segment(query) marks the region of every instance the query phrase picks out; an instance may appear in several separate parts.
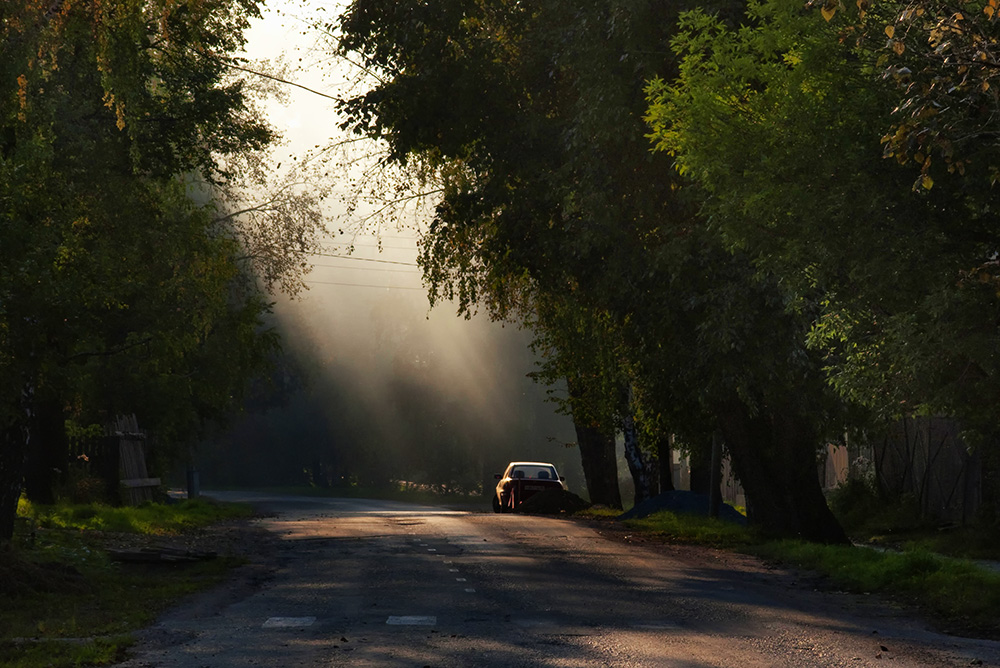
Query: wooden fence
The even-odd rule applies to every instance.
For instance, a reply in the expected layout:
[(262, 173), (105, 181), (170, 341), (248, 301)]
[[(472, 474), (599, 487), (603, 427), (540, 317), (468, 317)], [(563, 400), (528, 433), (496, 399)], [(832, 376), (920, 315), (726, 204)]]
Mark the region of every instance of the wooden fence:
[(118, 501), (127, 505), (134, 505), (153, 500), (161, 482), (159, 478), (149, 476), (146, 460), (148, 441), (146, 433), (139, 428), (136, 416), (117, 416), (106, 428), (103, 436), (73, 439), (69, 443), (68, 457), (71, 466), (79, 470), (85, 470), (88, 478), (102, 481), (104, 486), (101, 496), (109, 500)]
[(950, 419), (935, 417), (919, 417), (902, 420), (892, 426), (881, 443), (876, 443), (874, 449), (874, 462), (879, 491), (890, 498), (911, 497), (917, 506), (922, 518), (963, 524), (973, 519), (980, 507), (982, 500), (982, 463), (978, 453), (970, 451), (960, 438), (958, 424)]

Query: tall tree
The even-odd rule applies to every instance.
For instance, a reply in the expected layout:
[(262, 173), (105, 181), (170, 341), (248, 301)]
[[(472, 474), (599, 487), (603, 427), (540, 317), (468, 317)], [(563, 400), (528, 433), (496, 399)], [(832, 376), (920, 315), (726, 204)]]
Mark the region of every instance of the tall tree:
[[(49, 429), (31, 434), (33, 420), (60, 423), (68, 415), (98, 420), (109, 412), (148, 409), (149, 420), (181, 439), (205, 419), (222, 415), (275, 341), (259, 320), (269, 306), (252, 279), (248, 281), (240, 260), (252, 247), (221, 217), (215, 203), (195, 196), (197, 180), (230, 190), (238, 177), (223, 157), (263, 149), (275, 136), (255, 115), (242, 83), (228, 75), (231, 54), (243, 44), (242, 33), (258, 9), (248, 0), (89, 2), (9, 2), (0, 9), (0, 373), (0, 433), (4, 434), (0, 464), (0, 540), (10, 539), (26, 454)], [(304, 244), (317, 221), (307, 216), (299, 229)], [(270, 265), (290, 278), (289, 269)]]
[(721, 424), (761, 524), (774, 533), (828, 541), (846, 540), (820, 494), (814, 457), (827, 413), (813, 410), (830, 399), (819, 382), (817, 358), (804, 351), (802, 317), (786, 304), (775, 280), (758, 276), (747, 256), (726, 251), (714, 229), (697, 216), (697, 200), (678, 190), (680, 180), (669, 177), (666, 156), (649, 156), (642, 120), (645, 78), (670, 67), (670, 56), (661, 49), (673, 22), (672, 8), (653, 2), (619, 2), (586, 8), (558, 1), (536, 8), (508, 2), (425, 4), (366, 0), (353, 3), (342, 18), (341, 50), (378, 76), (372, 89), (344, 102), (348, 128), (388, 143), (390, 159), (427, 165), (442, 183), (443, 196), (424, 242), (422, 261), (429, 284), (468, 308), (480, 301), (501, 310), (557, 298), (575, 304), (589, 321), (577, 321), (593, 332), (608, 331), (644, 423), (656, 429), (711, 434)]
[[(997, 246), (996, 217), (982, 195), (987, 175), (961, 165), (973, 155), (969, 146), (937, 162), (929, 156), (950, 142), (941, 132), (962, 134), (965, 121), (947, 109), (939, 120), (916, 99), (937, 100), (936, 86), (956, 75), (952, 62), (922, 50), (922, 78), (929, 77), (937, 61), (938, 83), (930, 87), (915, 80), (901, 106), (896, 79), (909, 77), (899, 59), (910, 58), (892, 19), (902, 6), (894, 4), (848, 11), (800, 12), (796, 3), (777, 0), (751, 5), (750, 26), (735, 30), (702, 12), (689, 15), (674, 47), (684, 59), (676, 85), (661, 81), (652, 85), (650, 118), (659, 146), (673, 154), (679, 169), (702, 189), (706, 208), (729, 245), (749, 254), (756, 265), (782, 276), (789, 300), (811, 298), (818, 306), (808, 338), (824, 355), (830, 384), (845, 397), (869, 407), (885, 419), (925, 412), (958, 416), (967, 427), (989, 436), (997, 428), (991, 398), (996, 392), (998, 338), (995, 325), (1000, 304), (991, 275)], [(920, 13), (908, 15), (915, 25), (925, 25)], [(917, 162), (917, 171), (896, 164)], [(948, 84), (949, 95), (965, 94)], [(911, 116), (912, 105), (925, 109)]]

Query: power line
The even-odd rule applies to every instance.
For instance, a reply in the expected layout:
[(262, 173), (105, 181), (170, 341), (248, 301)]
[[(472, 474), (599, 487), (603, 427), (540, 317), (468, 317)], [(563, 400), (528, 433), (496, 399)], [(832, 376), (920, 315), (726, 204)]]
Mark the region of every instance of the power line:
[(411, 251), (416, 249), (416, 245), (409, 245), (405, 246), (401, 245), (391, 245), (372, 243), (351, 243), (343, 245), (347, 246), (361, 248), (375, 248), (393, 250), (409, 250)]
[(307, 281), (307, 285), (329, 285), (350, 287), (371, 288), (375, 288), (391, 290), (417, 290), (424, 291), (424, 288), (420, 287), (390, 286), (382, 285), (360, 284), (340, 282), (314, 281)]
[(406, 262), (385, 260), (366, 258), (362, 258), (349, 255), (344, 255), (320, 252), (312, 252), (307, 254), (309, 255), (318, 256), (369, 262), (409, 266), (418, 267), (417, 263), (413, 262)]
[(342, 265), (318, 264), (315, 263), (311, 266), (319, 268), (325, 268), (342, 269), (352, 271), (376, 271), (384, 273), (398, 273), (412, 275), (419, 275), (423, 273), (418, 270), (402, 269), (391, 269), (372, 267), (350, 267)]

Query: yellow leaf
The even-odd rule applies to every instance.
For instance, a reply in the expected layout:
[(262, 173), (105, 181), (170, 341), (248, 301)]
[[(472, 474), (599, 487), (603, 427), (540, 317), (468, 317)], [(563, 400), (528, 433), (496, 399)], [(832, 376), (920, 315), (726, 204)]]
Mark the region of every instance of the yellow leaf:
[(989, 91), (990, 85), (988, 81), (983, 81), (981, 88), (983, 92)]
[(986, 5), (983, 10), (987, 17), (992, 19), (996, 11), (995, 7), (991, 5)]
[(905, 50), (905, 44), (901, 41), (898, 40), (893, 42), (893, 50), (896, 55), (901, 55)]
[(783, 55), (783, 61), (787, 64), (793, 66), (801, 64), (802, 60), (801, 53), (793, 50), (794, 51), (790, 51)]
[(830, 6), (825, 6), (821, 8), (821, 14), (828, 23), (832, 19), (835, 14), (837, 8), (835, 4)]
[(894, 35), (894, 26), (890, 25), (885, 27), (885, 34), (891, 39)]
[(933, 179), (928, 175), (924, 174), (921, 179), (921, 185), (924, 189), (929, 190), (933, 187), (934, 183)]

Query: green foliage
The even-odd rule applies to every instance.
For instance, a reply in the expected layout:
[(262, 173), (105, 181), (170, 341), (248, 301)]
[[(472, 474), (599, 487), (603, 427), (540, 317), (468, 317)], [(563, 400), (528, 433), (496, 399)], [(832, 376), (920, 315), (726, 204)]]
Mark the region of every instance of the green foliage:
[(574, 513), (575, 516), (600, 519), (615, 519), (622, 513), (622, 509), (614, 508), (610, 508), (606, 506), (592, 505), (592, 506)]
[[(812, 300), (788, 297), (783, 276), (757, 271), (756, 257), (730, 245), (716, 220), (699, 216), (700, 201), (671, 170), (669, 156), (649, 153), (643, 122), (645, 80), (676, 65), (664, 48), (676, 17), (677, 6), (631, 1), (580, 7), (578, 3), (550, 2), (532, 11), (507, 1), (427, 5), (366, 0), (352, 3), (341, 22), (340, 52), (374, 74), (370, 88), (342, 102), (346, 128), (388, 143), (389, 159), (426, 168), (441, 187), (441, 199), (421, 246), (420, 263), (433, 298), (456, 298), (463, 313), (484, 307), (494, 318), (518, 319), (531, 327), (548, 362), (537, 376), (549, 382), (563, 377), (580, 389), (565, 403), (581, 421), (609, 432), (639, 418), (651, 442), (672, 431), (692, 442), (704, 442), (721, 420), (729, 425), (748, 424), (721, 412), (737, 412), (765, 423), (778, 413), (801, 425), (801, 441), (790, 438), (750, 444), (744, 462), (765, 454), (771, 463), (798, 462), (760, 477), (754, 493), (762, 494), (778, 480), (784, 489), (807, 485), (813, 441), (839, 410), (821, 384), (819, 356), (803, 349)], [(768, 521), (777, 524), (798, 513), (803, 503), (772, 513)], [(803, 458), (777, 455), (781, 447), (807, 454)], [(818, 513), (805, 526), (825, 526)]]
[[(891, 125), (883, 137), (885, 156), (919, 171), (915, 176), (914, 189), (931, 189), (943, 177), (956, 174), (962, 177), (963, 190), (980, 207), (989, 202), (989, 192), (997, 182), (1000, 166), (999, 148), (991, 129), (991, 118), (997, 111), (997, 75), (992, 58), (987, 55), (989, 47), (999, 37), (997, 3), (992, 1), (967, 3), (958, 8), (937, 0), (922, 0), (915, 3), (893, 3), (875, 7), (878, 15), (870, 16), (864, 11), (848, 29), (878, 54), (877, 64), (885, 81), (895, 88)], [(988, 261), (978, 268), (995, 285), (995, 272)]]
[[(271, 307), (249, 271), (263, 267), (265, 285), (293, 285), (302, 265), (295, 260), (318, 230), (314, 199), (281, 194), (272, 200), (276, 221), (254, 218), (252, 244), (234, 228), (233, 215), (220, 215), (220, 203), (206, 199), (196, 186), (206, 181), (232, 196), (249, 160), (240, 159), (266, 146), (275, 136), (256, 112), (245, 84), (230, 75), (231, 57), (244, 44), (243, 31), (259, 13), (253, 0), (155, 0), (139, 3), (113, 0), (109, 2), (65, 2), (51, 7), (19, 2), (5, 8), (0, 32), (0, 314), (0, 424), (5, 434), (22, 433), (31, 414), (45, 424), (104, 425), (109, 415), (136, 413), (143, 428), (158, 433), (160, 455), (178, 458), (207, 422), (225, 419), (238, 405), (250, 379), (265, 366), (278, 341), (262, 321)], [(15, 464), (0, 466), (0, 489), (16, 489), (22, 473)], [(0, 498), (0, 540), (5, 539), (16, 495)], [(266, 237), (273, 240), (284, 230), (297, 239), (293, 247), (283, 237), (265, 261), (258, 252)], [(29, 447), (43, 452), (37, 429)]]
[[(997, 558), (995, 535), (992, 552), (968, 552), (963, 546), (984, 545), (982, 528), (943, 533), (936, 531), (909, 534), (909, 538), (925, 536), (924, 542), (917, 544), (892, 543), (902, 549), (842, 546), (828, 546), (798, 541), (763, 541), (754, 532), (743, 527), (703, 517), (662, 512), (641, 520), (628, 520), (626, 526), (638, 532), (660, 536), (672, 542), (691, 543), (746, 552), (790, 566), (811, 570), (827, 579), (832, 587), (860, 594), (883, 594), (894, 600), (915, 606), (955, 631), (994, 634), (1000, 633), (995, 616), (996, 607), (1000, 602), (1000, 573), (972, 562), (941, 555), (952, 554), (965, 558)], [(859, 495), (859, 490), (850, 490), (850, 494)]]
[(247, 506), (198, 500), (166, 505), (152, 503), (135, 509), (113, 509), (102, 506), (37, 506), (22, 501), (19, 512), (33, 521), (20, 524), (9, 549), (0, 550), (0, 595), (6, 603), (0, 609), (0, 661), (5, 665), (34, 668), (108, 664), (124, 660), (127, 648), (134, 642), (131, 633), (150, 624), (161, 611), (184, 595), (217, 583), (238, 563), (230, 556), (166, 569), (141, 564), (115, 563), (109, 559), (104, 541), (119, 531), (157, 535), (178, 533), (228, 519), (249, 515)]
[(862, 547), (825, 546), (788, 541), (755, 546), (753, 552), (796, 566), (816, 571), (828, 577), (834, 586), (858, 593), (880, 593), (917, 606), (942, 620), (964, 629), (995, 634), (999, 632), (994, 612), (1000, 604), (1000, 574), (969, 562), (950, 559), (919, 549), (912, 549), (901, 552), (885, 551)]
[(37, 640), (22, 639), (16, 642), (7, 642), (0, 640), (0, 662), (10, 668), (35, 668), (39, 667), (52, 668), (111, 665), (125, 660), (127, 651), (134, 643), (134, 639), (126, 634), (108, 638), (97, 638), (83, 641)]
[(148, 503), (135, 507), (112, 507), (98, 504), (41, 506), (26, 504), (19, 511), (19, 515), (32, 518), (37, 525), (44, 528), (61, 529), (92, 530), (148, 534), (172, 534), (218, 522), (222, 520), (249, 516), (252, 510), (247, 506), (236, 504), (221, 504), (201, 499), (189, 499), (170, 504)]
[(885, 509), (885, 502), (878, 498), (877, 492), (868, 481), (852, 478), (840, 485), (829, 494), (830, 507), (837, 516), (848, 533), (854, 536), (880, 512)]
[(889, 500), (880, 498), (871, 485), (859, 480), (849, 480), (830, 493), (830, 506), (846, 530), (856, 542), (892, 549), (919, 549), (947, 556), (968, 559), (1000, 560), (1000, 531), (992, 522), (982, 519), (963, 525), (943, 525), (939, 522), (923, 519), (916, 499), (909, 496)]
[(751, 529), (733, 523), (698, 515), (662, 511), (641, 519), (625, 520), (625, 526), (663, 537), (672, 542), (691, 543), (719, 548), (734, 548), (758, 543), (759, 539)]
[(894, 122), (895, 91), (884, 83), (881, 47), (885, 38), (857, 40), (858, 24), (871, 33), (896, 9), (892, 6), (864, 7), (863, 16), (802, 11), (799, 3), (773, 0), (749, 5), (749, 21), (737, 30), (702, 12), (685, 13), (672, 47), (682, 60), (677, 81), (656, 80), (647, 88), (650, 104), (647, 116), (656, 146), (674, 157), (676, 168), (698, 188), (705, 210), (729, 247), (748, 253), (755, 265), (779, 276), (791, 302), (815, 303), (809, 346), (823, 353), (829, 383), (844, 398), (866, 406), (885, 419), (921, 412), (955, 415), (987, 434), (994, 428), (990, 397), (995, 392), (997, 335), (991, 324), (1000, 302), (985, 265), (997, 247), (995, 215), (963, 182), (958, 170), (934, 175), (934, 187), (911, 188), (914, 174), (883, 158), (882, 141)]

